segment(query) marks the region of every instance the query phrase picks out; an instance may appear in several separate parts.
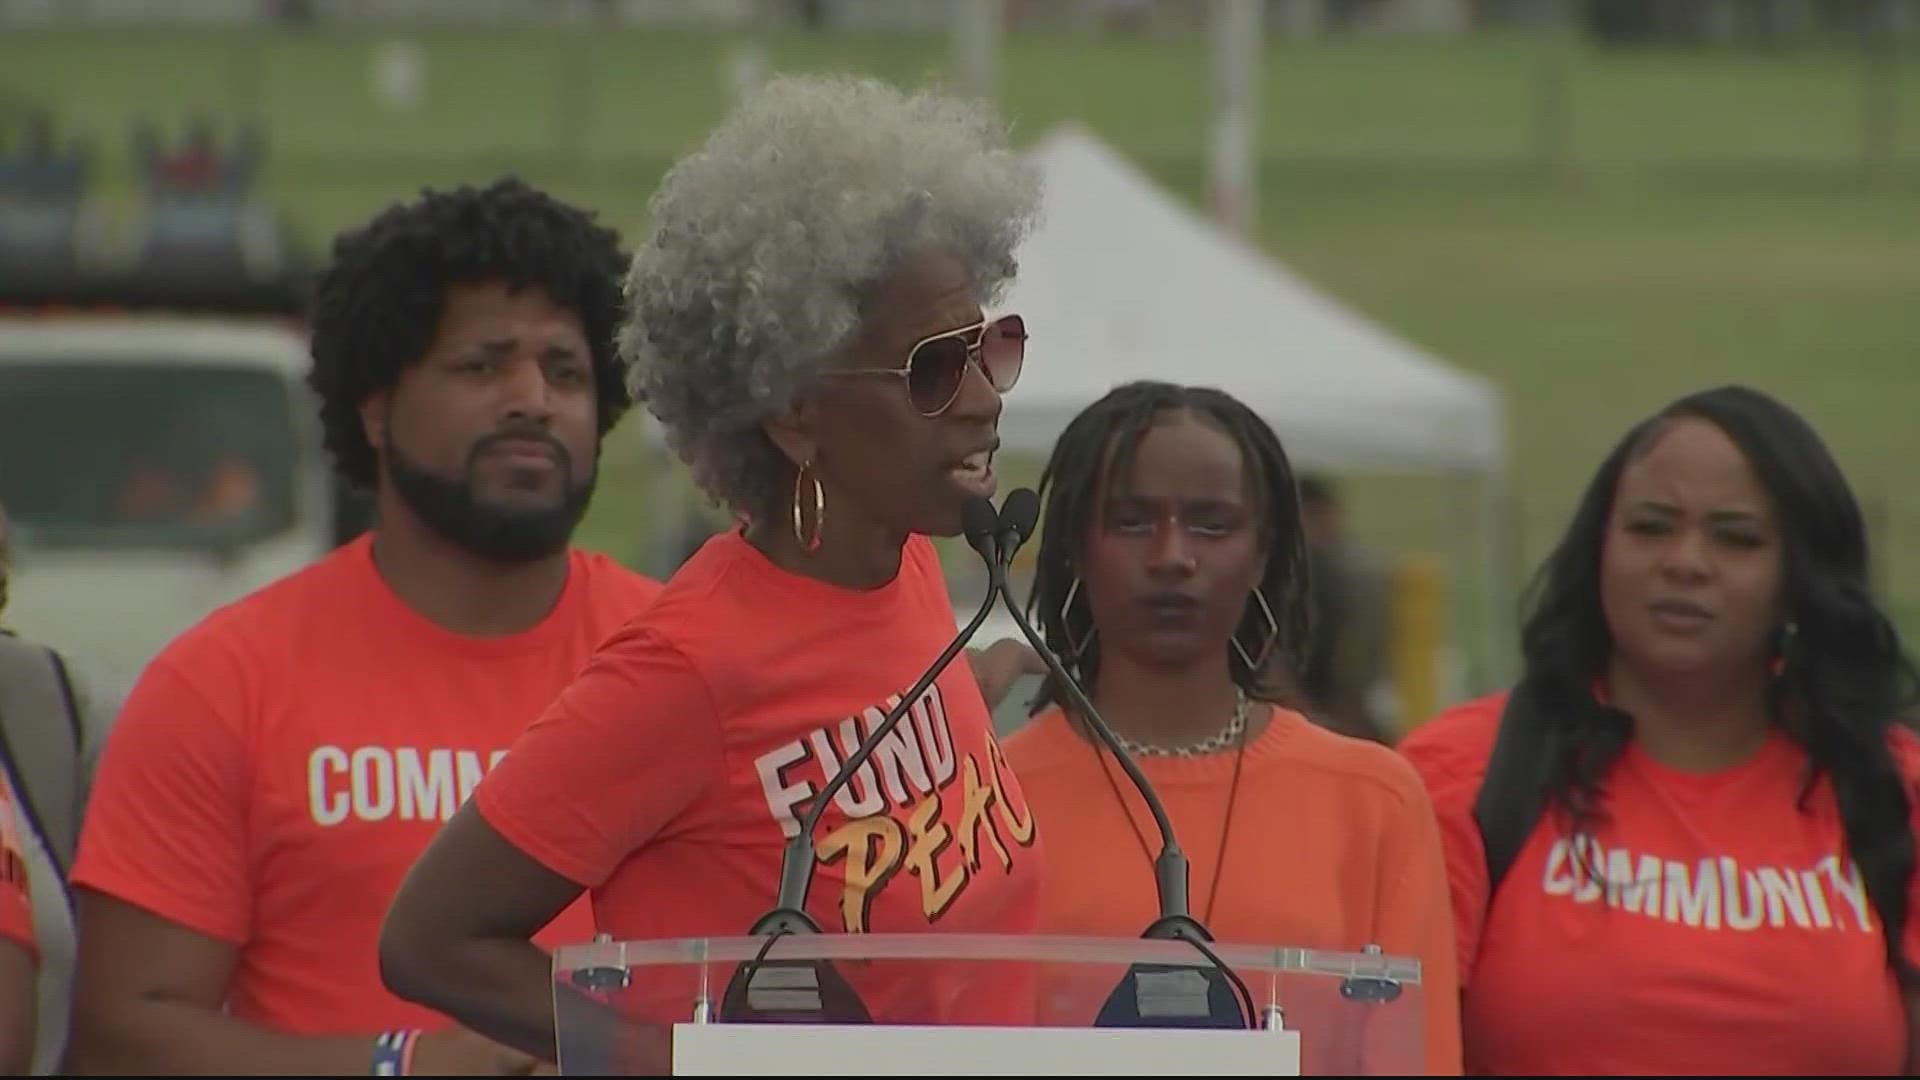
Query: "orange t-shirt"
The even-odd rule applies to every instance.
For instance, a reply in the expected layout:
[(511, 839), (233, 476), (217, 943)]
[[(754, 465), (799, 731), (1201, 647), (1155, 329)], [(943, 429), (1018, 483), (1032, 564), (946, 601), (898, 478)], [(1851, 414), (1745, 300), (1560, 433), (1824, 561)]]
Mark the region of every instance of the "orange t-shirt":
[[(527, 632), (488, 638), (461, 636), (431, 623), (393, 595), (373, 564), (370, 536), (362, 536), (329, 556), (217, 612), (170, 644), (144, 671), (109, 736), (96, 777), (72, 880), (238, 948), (228, 1001), (233, 1015), (291, 1034), (358, 1034), (402, 1027), (438, 1028), (446, 1018), (388, 993), (378, 973), (377, 940), (390, 900), (436, 831), (583, 664), (595, 646), (657, 594), (660, 586), (596, 554), (572, 552), (567, 584), (552, 613)], [(576, 905), (548, 927), (543, 944), (588, 941), (594, 932), (585, 905)]]
[(33, 924), (30, 886), (25, 858), (24, 834), (26, 823), (17, 798), (7, 777), (0, 773), (0, 940), (12, 941), (27, 951), (30, 957), (38, 958), (37, 941)]
[[(1370, 944), (1420, 961), (1422, 1013), (1411, 1021), (1417, 1044), (1403, 1048), (1437, 1075), (1460, 1072), (1455, 956), (1443, 856), (1433, 815), (1419, 777), (1387, 747), (1329, 731), (1295, 711), (1275, 707), (1269, 724), (1246, 748), (1229, 830), (1225, 829), (1237, 755), (1234, 749), (1192, 758), (1141, 756), (1135, 760), (1164, 804), (1189, 863), (1189, 907), (1220, 942), (1358, 952)], [(1076, 732), (1058, 709), (1048, 709), (1006, 739), (1006, 754), (1050, 835), (1049, 875), (1043, 890), (1041, 925), (1043, 932), (1137, 938), (1160, 912), (1152, 861), (1161, 847), (1151, 812), (1118, 763)], [(1282, 1003), (1288, 1027), (1302, 1032), (1303, 1072), (1353, 1072), (1360, 1063), (1333, 1060), (1332, 1029), (1356, 1013), (1337, 999), (1338, 978), (1300, 978)]]
[[(622, 940), (745, 935), (776, 900), (783, 845), (812, 797), (950, 642), (957, 628), (936, 550), (924, 536), (908, 541), (895, 579), (872, 591), (843, 589), (779, 570), (735, 530), (717, 534), (678, 570), (657, 602), (604, 645), (588, 668), (475, 791), (475, 805), (496, 831), (544, 865), (590, 889), (600, 930)], [(815, 833), (815, 872), (806, 910), (827, 931), (1022, 933), (1033, 927), (1042, 871), (1040, 838), (1019, 786), (1001, 758), (977, 681), (960, 653), (834, 799)], [(910, 994), (890, 982), (888, 989), (860, 988), (877, 1020), (955, 1022), (973, 1007), (1004, 1005), (963, 990)]]
[[(1857, 870), (1843, 852), (1843, 832), (1831, 788), (1823, 779), (1800, 805), (1807, 757), (1779, 731), (1747, 762), (1708, 774), (1664, 767), (1631, 744), (1607, 777), (1606, 820), (1594, 826), (1591, 840), (1569, 844), (1556, 813), (1544, 813), (1489, 905), (1486, 857), (1472, 813), (1506, 696), (1501, 693), (1456, 706), (1417, 728), (1400, 744), (1431, 789), (1446, 842), (1462, 969), (1464, 1057), (1468, 1071), (1501, 1074), (1883, 1074), (1903, 1071), (1908, 1037), (1904, 1007), (1886, 962), (1884, 937)], [(1894, 750), (1906, 777), (1920, 776), (1920, 747), (1909, 733), (1896, 732)], [(1904, 945), (1909, 956), (1920, 956), (1919, 916), (1908, 921)]]

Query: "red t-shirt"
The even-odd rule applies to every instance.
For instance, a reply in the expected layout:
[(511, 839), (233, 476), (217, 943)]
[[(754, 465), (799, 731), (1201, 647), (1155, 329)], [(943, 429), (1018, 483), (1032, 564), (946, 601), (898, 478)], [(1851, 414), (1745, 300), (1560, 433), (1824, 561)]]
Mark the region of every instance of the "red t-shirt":
[(25, 857), (26, 849), (24, 839), (26, 825), (19, 801), (5, 775), (0, 774), (0, 939), (15, 942), (37, 960), (37, 942), (33, 924), (30, 885)]
[[(811, 797), (950, 642), (957, 628), (935, 549), (924, 536), (908, 541), (898, 575), (882, 588), (852, 591), (780, 571), (735, 530), (712, 537), (675, 575), (657, 602), (603, 646), (587, 669), (475, 791), (475, 805), (496, 830), (543, 865), (590, 889), (600, 930), (622, 940), (742, 935), (775, 903), (783, 845)], [(940, 676), (833, 801), (815, 834), (816, 867), (807, 909), (827, 932), (1029, 932), (1037, 917), (1042, 852), (1031, 812), (993, 737), (988, 710), (963, 653)], [(954, 1021), (981, 1000), (973, 993), (932, 991), (914, 1000), (862, 985), (876, 1019)]]
[[(386, 911), (403, 878), (439, 828), (584, 663), (594, 647), (657, 594), (660, 586), (598, 555), (574, 551), (564, 592), (549, 616), (525, 632), (485, 639), (454, 634), (423, 618), (392, 594), (375, 568), (365, 535), (318, 562), (214, 614), (167, 647), (142, 673), (110, 735), (95, 778), (73, 880), (239, 948), (228, 1000), (233, 1015), (291, 1034), (357, 1034), (403, 1027), (441, 1028), (446, 1018), (389, 994), (378, 973), (377, 942)], [(541, 940), (549, 946), (592, 938), (590, 915), (582, 903), (556, 919)]]
[[(1886, 959), (1880, 925), (1857, 869), (1843, 852), (1843, 831), (1831, 789), (1824, 779), (1799, 803), (1807, 757), (1789, 737), (1778, 732), (1747, 762), (1706, 774), (1667, 768), (1631, 744), (1607, 778), (1606, 821), (1594, 826), (1592, 840), (1569, 844), (1554, 813), (1543, 816), (1488, 907), (1487, 867), (1472, 809), (1492, 749), (1504, 693), (1461, 705), (1412, 731), (1400, 745), (1430, 785), (1446, 845), (1461, 961), (1464, 1061), (1469, 1074), (1883, 1074), (1903, 1071), (1908, 1037), (1906, 1015)], [(1905, 730), (1894, 733), (1895, 755), (1913, 793), (1920, 770), (1920, 744)], [(1910, 895), (1904, 945), (1908, 956), (1920, 958), (1920, 907)]]

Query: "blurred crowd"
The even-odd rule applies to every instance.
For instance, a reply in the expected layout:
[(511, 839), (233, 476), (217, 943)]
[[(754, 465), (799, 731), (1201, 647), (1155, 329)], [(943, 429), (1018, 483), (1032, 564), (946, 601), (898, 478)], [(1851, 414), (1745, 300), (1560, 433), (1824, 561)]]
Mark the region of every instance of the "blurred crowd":
[(39, 282), (51, 292), (57, 284), (109, 275), (150, 276), (245, 273), (264, 276), (274, 259), (275, 228), (256, 199), (265, 137), (256, 125), (242, 124), (230, 140), (223, 140), (209, 116), (194, 116), (177, 138), (167, 135), (151, 117), (136, 117), (128, 131), (138, 189), (132, 213), (118, 226), (98, 206), (100, 179), (95, 148), (79, 135), (62, 140), (53, 112), (42, 104), (17, 102), (0, 112), (0, 277), (15, 293), (14, 282)]

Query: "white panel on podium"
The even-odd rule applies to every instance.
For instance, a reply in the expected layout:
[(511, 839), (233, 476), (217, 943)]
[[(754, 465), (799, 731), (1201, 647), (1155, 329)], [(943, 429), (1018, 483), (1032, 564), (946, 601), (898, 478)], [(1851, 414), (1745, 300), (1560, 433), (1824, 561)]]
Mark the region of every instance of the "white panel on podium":
[(851, 1025), (751, 1025), (681, 1024), (673, 1029), (673, 1076), (1088, 1076), (1111, 1075), (1192, 1076), (1299, 1076), (1299, 1033), (1290, 1031), (1242, 1031)]

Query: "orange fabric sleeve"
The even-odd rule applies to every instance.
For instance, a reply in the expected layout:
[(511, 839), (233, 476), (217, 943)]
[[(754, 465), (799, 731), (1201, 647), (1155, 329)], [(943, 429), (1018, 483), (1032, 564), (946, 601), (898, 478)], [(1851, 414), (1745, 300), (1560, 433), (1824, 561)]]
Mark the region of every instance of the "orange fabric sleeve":
[(504, 838), (550, 869), (587, 889), (602, 885), (626, 857), (690, 806), (700, 794), (724, 783), (724, 762), (715, 709), (704, 681), (681, 652), (650, 630), (629, 628), (614, 633), (546, 712), (534, 722), (474, 791), (475, 807)]
[[(250, 834), (246, 798), (253, 771), (232, 702), (227, 707), (206, 697), (164, 656), (151, 663), (131, 693), (109, 735), (97, 769), (72, 878), (75, 884), (110, 895), (205, 935), (238, 945), (249, 937), (253, 893), (246, 837)], [(223, 682), (237, 698), (243, 691), (237, 681)]]
[(1409, 794), (1398, 817), (1389, 821), (1380, 841), (1381, 881), (1393, 883), (1382, 891), (1377, 914), (1376, 941), (1386, 953), (1417, 957), (1421, 962), (1427, 1075), (1461, 1075), (1460, 995), (1448, 871), (1433, 808), (1417, 778), (1408, 777)]
[(1490, 892), (1484, 846), (1473, 813), (1498, 717), (1498, 704), (1489, 715), (1485, 703), (1470, 703), (1436, 717), (1408, 734), (1397, 747), (1420, 774), (1431, 802), (1443, 846), (1457, 960), (1455, 973), (1462, 989), (1469, 987)]

